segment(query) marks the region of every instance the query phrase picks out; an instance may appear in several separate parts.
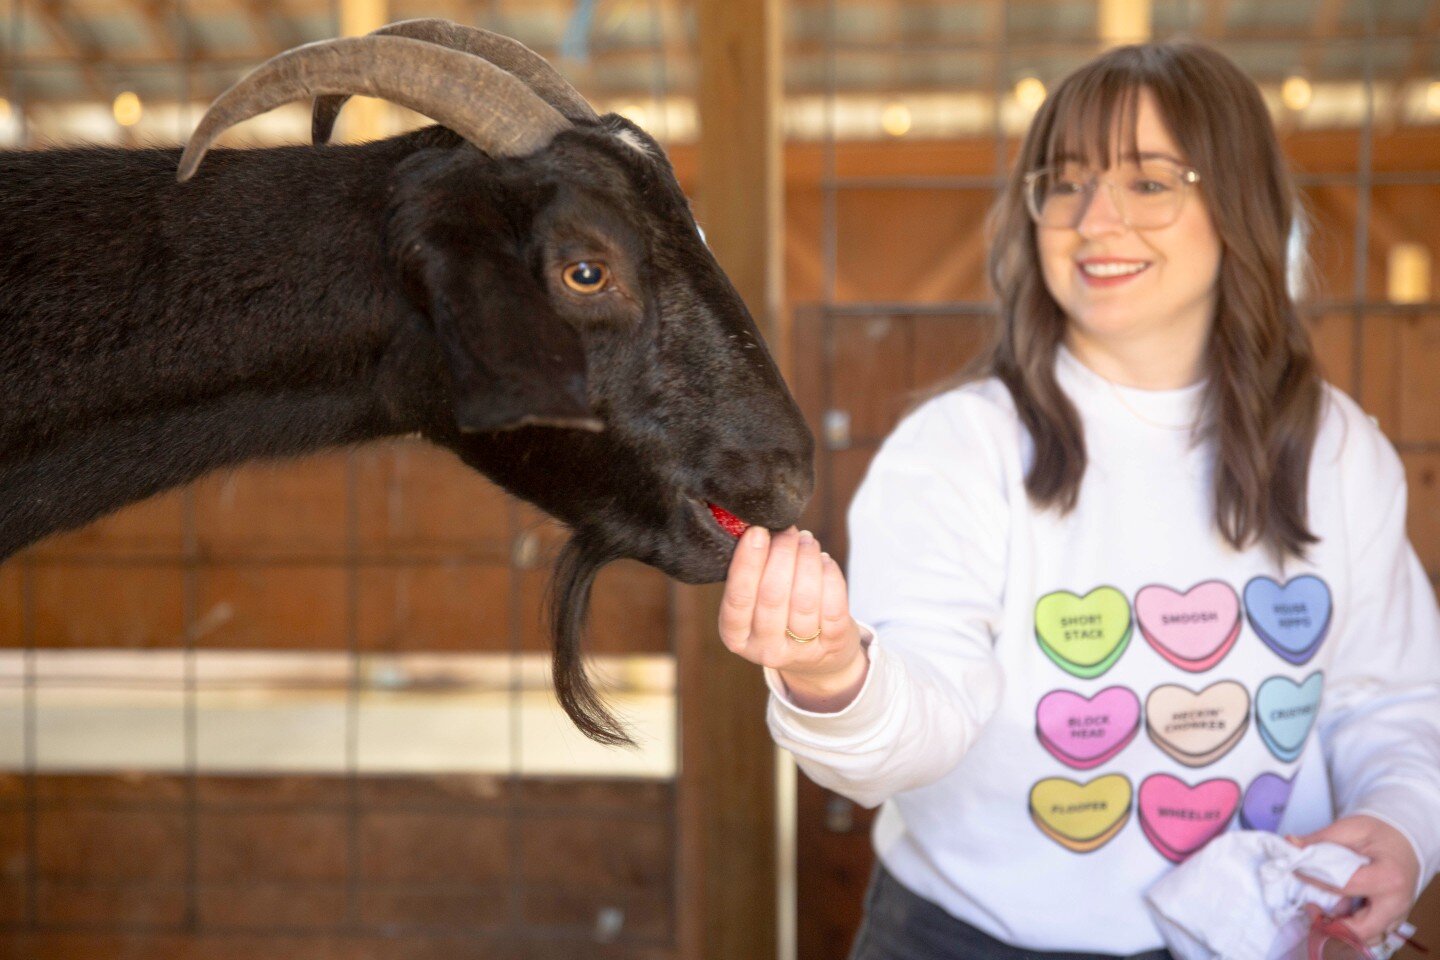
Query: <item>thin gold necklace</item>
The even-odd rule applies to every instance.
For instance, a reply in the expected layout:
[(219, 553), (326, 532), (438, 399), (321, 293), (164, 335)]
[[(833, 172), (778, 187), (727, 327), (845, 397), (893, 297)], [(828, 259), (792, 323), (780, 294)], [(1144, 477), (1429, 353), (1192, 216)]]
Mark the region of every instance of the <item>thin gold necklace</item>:
[(1193, 424), (1187, 424), (1179, 425), (1159, 422), (1147, 416), (1130, 404), (1121, 391), (1118, 385), (1102, 375), (1096, 374), (1106, 383), (1115, 399), (1132, 415), (1143, 422), (1157, 428), (1175, 431), (1188, 431), (1192, 429)]

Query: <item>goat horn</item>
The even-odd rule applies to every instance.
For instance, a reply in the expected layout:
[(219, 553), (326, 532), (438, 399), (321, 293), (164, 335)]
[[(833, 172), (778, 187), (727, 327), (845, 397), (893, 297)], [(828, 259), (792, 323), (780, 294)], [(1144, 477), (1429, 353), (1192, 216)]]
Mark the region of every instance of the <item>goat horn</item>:
[(431, 117), (494, 156), (520, 156), (535, 152), (572, 124), (514, 75), (480, 58), (423, 41), (400, 37), (367, 36), (316, 42), (287, 51), (258, 66), (221, 95), (201, 119), (182, 156), (176, 178), (188, 181), (214, 140), (230, 126), (289, 102), (326, 95), (365, 95), (386, 99)]
[[(370, 32), (370, 36), (384, 35), (399, 36), (420, 40), (481, 57), (521, 79), (545, 101), (573, 122), (598, 122), (598, 116), (584, 97), (543, 58), (518, 41), (490, 31), (437, 18), (423, 18), (396, 22)], [(329, 142), (337, 117), (349, 96), (327, 95), (316, 99), (312, 117), (312, 140), (317, 145)]]

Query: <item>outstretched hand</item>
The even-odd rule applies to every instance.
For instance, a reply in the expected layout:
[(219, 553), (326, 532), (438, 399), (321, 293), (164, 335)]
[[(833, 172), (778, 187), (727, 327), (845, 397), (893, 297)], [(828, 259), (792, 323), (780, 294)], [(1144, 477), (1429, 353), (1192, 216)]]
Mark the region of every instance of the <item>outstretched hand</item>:
[(1359, 868), (1343, 888), (1337, 888), (1313, 878), (1297, 874), (1305, 882), (1330, 892), (1356, 898), (1361, 901), (1359, 908), (1343, 920), (1365, 943), (1377, 943), (1392, 929), (1404, 921), (1413, 905), (1420, 868), (1415, 851), (1405, 836), (1387, 823), (1366, 814), (1342, 818), (1320, 830), (1302, 837), (1288, 837), (1291, 842), (1303, 847), (1324, 841), (1339, 844), (1369, 858), (1371, 862)]
[(846, 581), (837, 562), (822, 550), (811, 533), (790, 528), (772, 536), (764, 527), (751, 526), (739, 540), (732, 557), (719, 616), (719, 633), (728, 649), (750, 661), (779, 671), (796, 706), (832, 712), (851, 702), (863, 684), (868, 665), (858, 626), (849, 613)]

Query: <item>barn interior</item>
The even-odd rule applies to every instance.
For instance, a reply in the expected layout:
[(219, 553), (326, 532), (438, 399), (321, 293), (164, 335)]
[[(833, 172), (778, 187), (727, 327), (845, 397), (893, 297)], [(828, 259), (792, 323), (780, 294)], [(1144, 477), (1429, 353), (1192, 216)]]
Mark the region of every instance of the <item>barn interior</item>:
[[(874, 814), (808, 781), (768, 740), (761, 678), (715, 642), (716, 587), (685, 587), (632, 560), (610, 565), (598, 580), (588, 638), (594, 677), (638, 737), (633, 751), (592, 744), (569, 725), (550, 689), (544, 586), (565, 528), (420, 440), (403, 439), (222, 472), (37, 544), (0, 564), (0, 956), (41, 960), (102, 957), (307, 958), (832, 958), (846, 955), (873, 859), (866, 835)], [(554, 64), (598, 109), (630, 117), (664, 145), (718, 257), (750, 305), (817, 439), (817, 489), (802, 522), (836, 558), (846, 556), (845, 508), (883, 438), (923, 390), (957, 371), (979, 349), (996, 314), (986, 276), (986, 217), (1029, 119), (1059, 79), (1106, 47), (1145, 39), (1198, 38), (1224, 51), (1259, 83), (1304, 197), (1308, 267), (1296, 288), (1328, 380), (1356, 398), (1395, 443), (1407, 468), (1409, 535), (1434, 584), (1440, 581), (1440, 230), (1440, 0), (5, 0), (0, 5), (0, 151), (92, 144), (140, 148), (181, 146), (210, 102), (259, 62), (302, 43), (366, 32), (390, 21), (438, 16), (515, 37)], [(221, 145), (252, 148), (309, 142), (308, 103), (273, 110), (227, 132)], [(340, 141), (392, 136), (430, 121), (391, 103), (358, 99), (341, 115)], [(1413, 917), (1425, 941), (1440, 940), (1440, 885), (1432, 885)]]

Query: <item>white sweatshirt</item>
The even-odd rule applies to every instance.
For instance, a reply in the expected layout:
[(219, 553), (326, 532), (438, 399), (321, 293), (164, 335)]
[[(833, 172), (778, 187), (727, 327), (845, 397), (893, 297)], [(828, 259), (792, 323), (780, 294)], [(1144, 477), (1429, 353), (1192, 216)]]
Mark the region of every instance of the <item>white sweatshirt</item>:
[[(904, 885), (1006, 943), (1032, 949), (1130, 954), (1164, 945), (1141, 900), (1144, 889), (1222, 829), (1275, 829), (1285, 807), (1327, 805), (1317, 737), (1339, 814), (1370, 813), (1404, 832), (1420, 856), (1422, 887), (1440, 866), (1440, 621), (1432, 588), (1405, 536), (1405, 473), (1392, 447), (1351, 399), (1327, 387), (1309, 479), (1309, 527), (1320, 539), (1304, 562), (1278, 567), (1260, 546), (1236, 553), (1218, 533), (1213, 519), (1210, 447), (1190, 442), (1203, 385), (1168, 392), (1118, 388), (1062, 349), (1056, 365), (1059, 382), (1080, 411), (1089, 459), (1077, 507), (1068, 516), (1033, 508), (1023, 486), (1033, 449), (1006, 390), (995, 379), (971, 384), (928, 401), (900, 424), (879, 450), (849, 511), (851, 611), (869, 635), (869, 673), (857, 698), (836, 714), (809, 712), (790, 703), (779, 675), (767, 669), (771, 734), (816, 782), (868, 807), (883, 804), (873, 832), (878, 857)], [(1297, 781), (1302, 753), (1317, 758)]]

